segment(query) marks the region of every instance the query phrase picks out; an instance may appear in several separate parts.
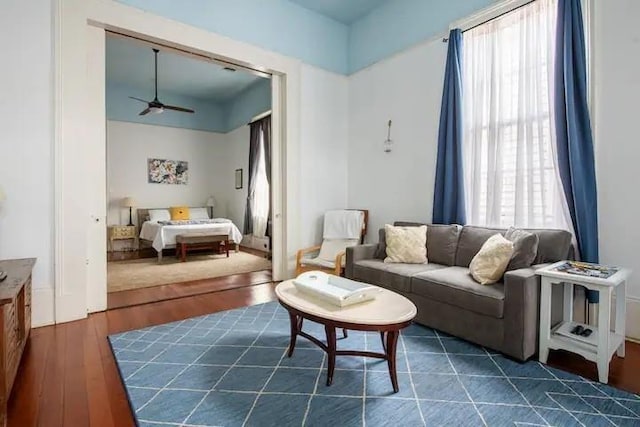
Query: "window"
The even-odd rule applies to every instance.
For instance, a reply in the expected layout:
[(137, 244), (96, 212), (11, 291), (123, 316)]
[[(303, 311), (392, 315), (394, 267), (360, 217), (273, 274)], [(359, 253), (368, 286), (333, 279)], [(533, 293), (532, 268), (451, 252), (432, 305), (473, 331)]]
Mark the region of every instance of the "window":
[(571, 224), (557, 168), (552, 117), (552, 90), (557, 0), (538, 0), (498, 18), (465, 32), (463, 42), (464, 132), (463, 155), (468, 223), (486, 226), (551, 227), (571, 230)]

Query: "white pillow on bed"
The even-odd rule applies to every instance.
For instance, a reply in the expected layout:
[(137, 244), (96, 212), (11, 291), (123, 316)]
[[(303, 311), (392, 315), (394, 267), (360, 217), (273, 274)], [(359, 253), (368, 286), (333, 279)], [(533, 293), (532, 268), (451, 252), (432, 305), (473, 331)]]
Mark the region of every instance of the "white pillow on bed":
[(172, 220), (168, 209), (151, 209), (147, 212), (149, 212), (149, 221), (151, 222), (168, 221)]
[(209, 219), (209, 215), (207, 209), (208, 208), (191, 208), (190, 211), (190, 219), (195, 220), (200, 220)]

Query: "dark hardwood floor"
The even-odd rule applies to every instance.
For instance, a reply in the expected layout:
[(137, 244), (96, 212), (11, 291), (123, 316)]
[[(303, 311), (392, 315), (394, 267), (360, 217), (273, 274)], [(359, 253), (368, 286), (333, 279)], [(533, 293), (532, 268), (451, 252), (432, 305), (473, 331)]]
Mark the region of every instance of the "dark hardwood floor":
[(173, 299), (238, 288), (271, 282), (272, 278), (272, 272), (268, 270), (259, 271), (209, 279), (205, 279), (186, 282), (109, 293), (107, 296), (107, 306), (109, 310)]
[[(200, 295), (206, 293), (232, 289), (270, 282), (273, 274), (268, 270), (246, 273), (222, 277), (184, 282), (130, 290), (107, 293), (107, 309), (121, 308), (190, 296)], [(130, 260), (145, 258), (156, 258), (155, 250), (147, 248), (134, 251), (109, 252), (107, 256), (108, 262)], [(239, 250), (261, 257), (267, 257), (267, 252), (241, 246)]]
[[(8, 425), (17, 427), (42, 426), (133, 426), (134, 423), (122, 383), (106, 337), (110, 334), (183, 319), (208, 313), (271, 301), (275, 299), (273, 283), (263, 284), (112, 310), (92, 315), (87, 319), (54, 326), (34, 329), (27, 345), (9, 404)], [(611, 367), (610, 384), (640, 394), (640, 344), (628, 343), (626, 358), (613, 360)], [(552, 352), (549, 364), (596, 380), (595, 364), (585, 361), (579, 357), (566, 353)]]

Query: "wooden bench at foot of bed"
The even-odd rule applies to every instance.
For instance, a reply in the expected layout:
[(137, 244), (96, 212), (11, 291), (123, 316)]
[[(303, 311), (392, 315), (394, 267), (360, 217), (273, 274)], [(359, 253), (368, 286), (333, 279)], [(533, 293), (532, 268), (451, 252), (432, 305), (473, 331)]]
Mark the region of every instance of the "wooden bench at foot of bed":
[(229, 257), (229, 249), (231, 242), (228, 234), (214, 234), (210, 232), (192, 232), (192, 233), (177, 235), (176, 238), (176, 256), (180, 258), (182, 262), (186, 262), (186, 255), (188, 250), (198, 248), (212, 248), (213, 250), (217, 249), (219, 245), (224, 244), (224, 249), (226, 252), (226, 256)]

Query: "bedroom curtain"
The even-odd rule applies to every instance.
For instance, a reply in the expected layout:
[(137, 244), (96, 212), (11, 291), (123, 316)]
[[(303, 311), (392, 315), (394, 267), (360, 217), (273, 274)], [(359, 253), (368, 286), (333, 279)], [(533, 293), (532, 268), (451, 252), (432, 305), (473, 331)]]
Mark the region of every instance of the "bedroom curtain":
[(260, 146), (260, 128), (255, 122), (250, 124), (249, 159), (247, 196), (244, 221), (243, 232), (244, 235), (253, 234), (253, 217), (252, 206), (257, 180), (256, 180), (258, 169), (258, 158)]
[(439, 129), (436, 171), (433, 206), (432, 222), (438, 224), (465, 224), (466, 220), (463, 171), (462, 160), (462, 139), (463, 135), (462, 110), (462, 72), (461, 67), (462, 57), (462, 33), (460, 29), (452, 29), (449, 34), (448, 47)]
[(464, 142), (464, 157), (467, 217), (470, 224), (505, 228), (511, 226), (519, 227), (572, 229), (566, 201), (562, 190), (556, 156), (555, 137), (551, 124), (553, 98), (549, 89), (553, 75), (553, 61), (555, 49), (556, 0), (538, 0), (475, 28), (465, 33), (463, 82), (465, 89), (464, 113), (465, 117)]
[[(272, 199), (271, 174), (272, 147), (271, 144), (271, 116), (269, 115), (261, 120), (263, 134), (264, 152), (265, 163), (266, 181), (269, 189), (268, 196), (269, 204)], [(271, 237), (271, 228), (272, 210), (270, 204), (269, 205), (267, 216), (267, 223), (265, 235)]]
[[(585, 261), (597, 263), (599, 259), (598, 246), (597, 194), (593, 142), (588, 105), (586, 54), (586, 47), (581, 0), (558, 0), (558, 18), (557, 22), (554, 91), (554, 114), (558, 148), (557, 155), (561, 179), (577, 241), (580, 258)], [(598, 302), (598, 292), (587, 291), (588, 301), (592, 303)]]
[(245, 215), (244, 234), (251, 234), (257, 237), (266, 237), (270, 214), (270, 205), (271, 193), (270, 188), (271, 166), (271, 144), (270, 115), (250, 124), (249, 182)]

